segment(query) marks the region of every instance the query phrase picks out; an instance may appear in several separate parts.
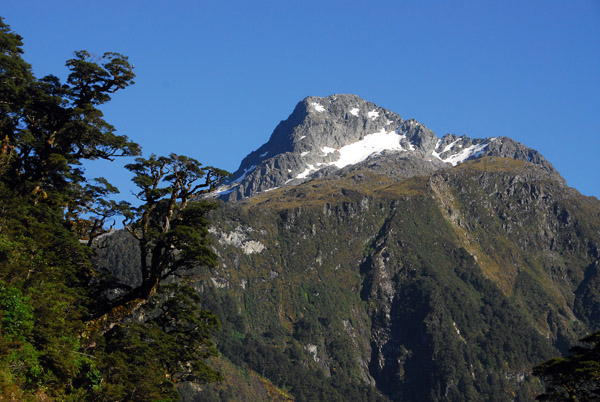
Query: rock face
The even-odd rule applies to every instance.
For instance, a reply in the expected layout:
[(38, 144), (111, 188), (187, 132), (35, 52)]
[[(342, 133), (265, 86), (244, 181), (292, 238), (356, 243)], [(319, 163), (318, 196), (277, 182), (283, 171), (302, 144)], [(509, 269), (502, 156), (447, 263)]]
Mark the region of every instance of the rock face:
[[(227, 184), (218, 190), (220, 198), (228, 200), (238, 200), (288, 185), (298, 184), (312, 177), (324, 176), (344, 167), (360, 164), (367, 160), (371, 163), (382, 154), (397, 154), (396, 158), (414, 159), (413, 167), (422, 166), (424, 170), (414, 171), (415, 175), (450, 165), (456, 165), (465, 161), (485, 156), (508, 157), (535, 163), (559, 177), (553, 167), (536, 151), (505, 137), (482, 139), (475, 139), (448, 134), (440, 139), (430, 130), (415, 120), (405, 120), (397, 114), (362, 99), (355, 95), (333, 95), (325, 98), (308, 97), (298, 103), (291, 115), (277, 126), (268, 142), (248, 155)], [(429, 163), (418, 163), (417, 159)]]

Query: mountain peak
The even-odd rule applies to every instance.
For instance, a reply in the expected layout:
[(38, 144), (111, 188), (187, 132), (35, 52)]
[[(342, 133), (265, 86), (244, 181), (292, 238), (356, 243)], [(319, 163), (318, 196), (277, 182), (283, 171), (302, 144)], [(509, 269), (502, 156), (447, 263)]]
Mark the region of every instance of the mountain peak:
[(298, 103), (289, 117), (278, 125), (267, 142), (244, 158), (239, 168), (228, 182), (217, 191), (219, 197), (229, 200), (237, 200), (287, 185), (297, 184), (306, 180), (318, 172), (319, 176), (378, 157), (384, 153), (398, 153), (405, 157), (427, 161), (436, 169), (446, 166), (454, 166), (467, 160), (485, 156), (509, 157), (535, 163), (554, 173), (554, 168), (537, 152), (506, 137), (478, 139), (448, 134), (440, 139), (424, 125), (413, 119), (405, 120), (397, 114), (352, 94), (338, 94), (325, 97), (308, 96)]

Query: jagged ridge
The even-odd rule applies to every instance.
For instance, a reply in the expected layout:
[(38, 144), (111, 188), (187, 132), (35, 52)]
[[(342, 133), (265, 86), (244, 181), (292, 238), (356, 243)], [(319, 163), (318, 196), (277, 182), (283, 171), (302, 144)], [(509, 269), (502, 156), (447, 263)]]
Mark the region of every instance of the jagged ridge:
[(507, 137), (477, 139), (449, 134), (439, 138), (424, 125), (413, 119), (405, 120), (399, 115), (356, 96), (347, 94), (324, 97), (308, 97), (299, 102), (290, 116), (278, 125), (267, 142), (246, 157), (232, 177), (218, 192), (221, 199), (237, 200), (287, 185), (294, 185), (316, 176), (324, 177), (346, 167), (364, 163), (367, 159), (372, 164), (374, 159), (384, 155), (396, 154), (394, 158), (411, 159), (424, 168), (415, 174), (423, 174), (450, 165), (456, 165), (465, 161), (485, 156), (508, 157), (531, 162), (560, 177), (553, 167), (541, 154)]

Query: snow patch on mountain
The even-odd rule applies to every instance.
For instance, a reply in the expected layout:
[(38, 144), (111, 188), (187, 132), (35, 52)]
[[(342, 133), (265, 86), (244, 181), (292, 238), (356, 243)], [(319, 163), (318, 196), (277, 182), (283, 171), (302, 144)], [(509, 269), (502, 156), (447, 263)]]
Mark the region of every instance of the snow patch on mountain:
[[(368, 135), (356, 142), (344, 146), (338, 149), (325, 146), (321, 148), (322, 156), (338, 153), (339, 157), (334, 161), (326, 163), (307, 164), (305, 170), (296, 176), (297, 180), (307, 178), (310, 174), (327, 166), (334, 166), (340, 169), (344, 167), (362, 162), (371, 156), (386, 151), (406, 151), (400, 143), (406, 136), (395, 131), (387, 131), (381, 128), (381, 131)], [(410, 143), (409, 147), (414, 150), (414, 146)]]
[(242, 181), (246, 176), (256, 168), (256, 165), (252, 165), (250, 168), (244, 169), (244, 171), (242, 175), (232, 182), (234, 183), (238, 183)]
[[(466, 161), (466, 160), (482, 156), (491, 143), (497, 139), (495, 138), (491, 138), (484, 142), (472, 144), (465, 147), (464, 146), (465, 139), (464, 138), (458, 138), (446, 145), (440, 151), (436, 151), (442, 145), (442, 139), (438, 140), (431, 154), (434, 157), (444, 162), (449, 163), (455, 166)], [(470, 144), (470, 141), (466, 143)]]
[(309, 174), (314, 171), (317, 170), (314, 165), (308, 164), (306, 170), (302, 172), (295, 177), (298, 179), (304, 179), (304, 178), (308, 177)]
[(378, 154), (386, 150), (404, 150), (399, 142), (406, 136), (397, 134), (395, 131), (386, 132), (383, 128), (381, 131), (376, 133), (365, 136), (362, 140), (345, 146), (339, 149), (340, 158), (328, 165), (334, 165), (338, 168), (342, 168), (349, 165), (358, 163), (363, 161), (373, 154)]
[(322, 152), (324, 152), (325, 153), (321, 156), (327, 156), (327, 155), (335, 152), (336, 150), (337, 149), (325, 146), (321, 148)]
[(485, 149), (489, 146), (490, 142), (480, 144), (472, 145), (453, 155), (449, 157), (441, 160), (445, 162), (450, 163), (454, 166), (458, 164), (463, 162), (472, 157), (477, 157), (481, 155)]
[(315, 102), (311, 103), (311, 104), (317, 112), (323, 112), (325, 111), (325, 107)]

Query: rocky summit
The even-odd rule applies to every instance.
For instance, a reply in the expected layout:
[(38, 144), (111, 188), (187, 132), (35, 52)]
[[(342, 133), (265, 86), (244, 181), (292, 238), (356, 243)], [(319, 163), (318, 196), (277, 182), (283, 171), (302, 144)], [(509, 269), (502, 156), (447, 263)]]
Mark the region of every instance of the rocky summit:
[(455, 166), (466, 161), (487, 156), (508, 157), (533, 163), (552, 173), (556, 173), (553, 167), (539, 153), (507, 137), (477, 139), (449, 134), (439, 138), (424, 125), (413, 119), (405, 120), (399, 115), (355, 95), (342, 94), (325, 97), (308, 97), (297, 104), (291, 115), (277, 126), (267, 142), (247, 156), (229, 181), (216, 192), (221, 199), (237, 200), (285, 186), (297, 184), (312, 178), (336, 173), (341, 169), (363, 163), (378, 163), (373, 160), (383, 156), (401, 159), (411, 168), (402, 172), (404, 176), (410, 171), (414, 174), (423, 173), (449, 166)]

